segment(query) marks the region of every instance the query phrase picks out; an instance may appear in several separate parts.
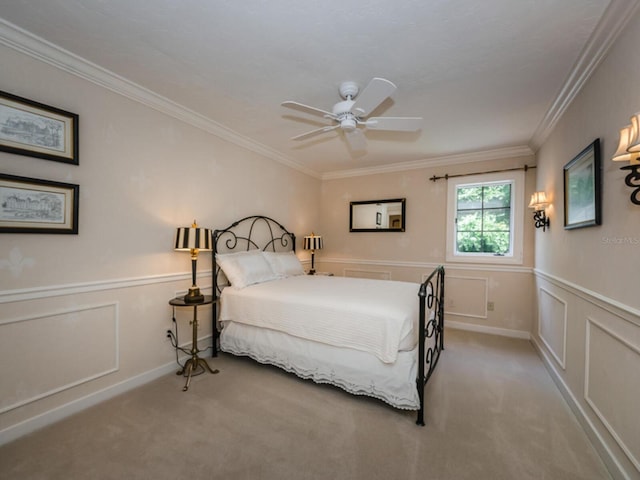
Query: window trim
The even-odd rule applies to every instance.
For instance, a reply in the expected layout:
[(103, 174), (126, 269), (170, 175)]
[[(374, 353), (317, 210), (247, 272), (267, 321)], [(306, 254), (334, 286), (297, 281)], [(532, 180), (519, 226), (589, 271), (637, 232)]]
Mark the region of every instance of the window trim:
[[(515, 264), (522, 265), (524, 261), (523, 251), (524, 223), (523, 218), (524, 214), (525, 178), (523, 170), (472, 175), (448, 179), (447, 205), (446, 250), (446, 262), (482, 263), (507, 264)], [(457, 207), (456, 194), (458, 187), (497, 183), (512, 182), (511, 222), (512, 232), (511, 254), (500, 255), (481, 253), (456, 253), (456, 221)]]

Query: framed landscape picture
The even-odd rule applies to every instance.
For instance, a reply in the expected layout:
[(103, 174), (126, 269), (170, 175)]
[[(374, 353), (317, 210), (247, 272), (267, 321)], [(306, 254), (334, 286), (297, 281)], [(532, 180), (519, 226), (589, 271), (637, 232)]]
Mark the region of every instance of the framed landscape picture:
[(11, 153), (77, 165), (79, 164), (78, 145), (78, 115), (4, 92), (0, 90), (0, 150)]
[(572, 229), (601, 225), (601, 172), (600, 143), (598, 138), (564, 166), (564, 229)]
[(42, 233), (65, 234), (78, 234), (79, 185), (8, 175), (0, 174), (0, 233)]

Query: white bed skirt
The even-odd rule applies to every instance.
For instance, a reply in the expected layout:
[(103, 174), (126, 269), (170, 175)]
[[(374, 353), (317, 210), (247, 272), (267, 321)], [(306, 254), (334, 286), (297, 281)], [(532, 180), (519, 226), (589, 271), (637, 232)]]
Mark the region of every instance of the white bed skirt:
[(419, 399), (416, 386), (417, 350), (399, 352), (396, 361), (390, 364), (384, 363), (371, 354), (298, 338), (273, 330), (228, 321), (224, 322), (220, 338), (220, 350), (239, 356), (248, 356), (261, 363), (274, 365), (305, 379), (310, 379), (318, 383), (328, 383), (339, 387), (352, 394), (369, 396), (382, 400), (398, 409), (419, 410)]

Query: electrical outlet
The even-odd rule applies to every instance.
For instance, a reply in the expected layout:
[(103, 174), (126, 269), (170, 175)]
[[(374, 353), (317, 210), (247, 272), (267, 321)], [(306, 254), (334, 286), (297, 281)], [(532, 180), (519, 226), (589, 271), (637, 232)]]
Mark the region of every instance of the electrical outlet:
[(487, 301), (487, 310), (490, 311), (494, 311), (494, 308), (495, 306), (493, 301), (489, 301), (488, 303)]

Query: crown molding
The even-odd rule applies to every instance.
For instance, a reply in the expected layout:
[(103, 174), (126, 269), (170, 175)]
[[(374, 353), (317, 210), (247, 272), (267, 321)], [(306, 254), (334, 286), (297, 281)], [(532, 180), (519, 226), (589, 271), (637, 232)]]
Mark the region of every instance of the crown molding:
[(509, 158), (515, 158), (527, 156), (532, 156), (534, 153), (529, 146), (525, 146), (506, 147), (489, 150), (457, 154), (428, 158), (415, 161), (355, 169), (330, 172), (325, 173), (321, 175), (321, 180), (326, 180), (395, 172), (441, 166), (446, 166)]
[(640, 4), (639, 0), (611, 0), (595, 29), (579, 55), (562, 87), (530, 140), (529, 145), (533, 151), (537, 151), (547, 139), (564, 113), (605, 56), (630, 19), (637, 11)]
[(279, 152), (240, 134), (194, 111), (180, 105), (85, 59), (0, 18), (0, 43), (24, 54), (107, 89), (179, 120), (234, 144), (316, 178), (320, 178), (320, 174), (298, 163)]
[(612, 0), (574, 65), (564, 84), (529, 142), (528, 146), (507, 147), (490, 150), (429, 158), (415, 161), (357, 169), (320, 173), (304, 166), (279, 152), (238, 133), (196, 112), (174, 102), (74, 54), (0, 18), (0, 43), (15, 50), (124, 96), (239, 146), (315, 178), (325, 180), (403, 171), (429, 167), (475, 162), (486, 160), (533, 155), (542, 145), (573, 100), (606, 54), (640, 4), (639, 0)]

